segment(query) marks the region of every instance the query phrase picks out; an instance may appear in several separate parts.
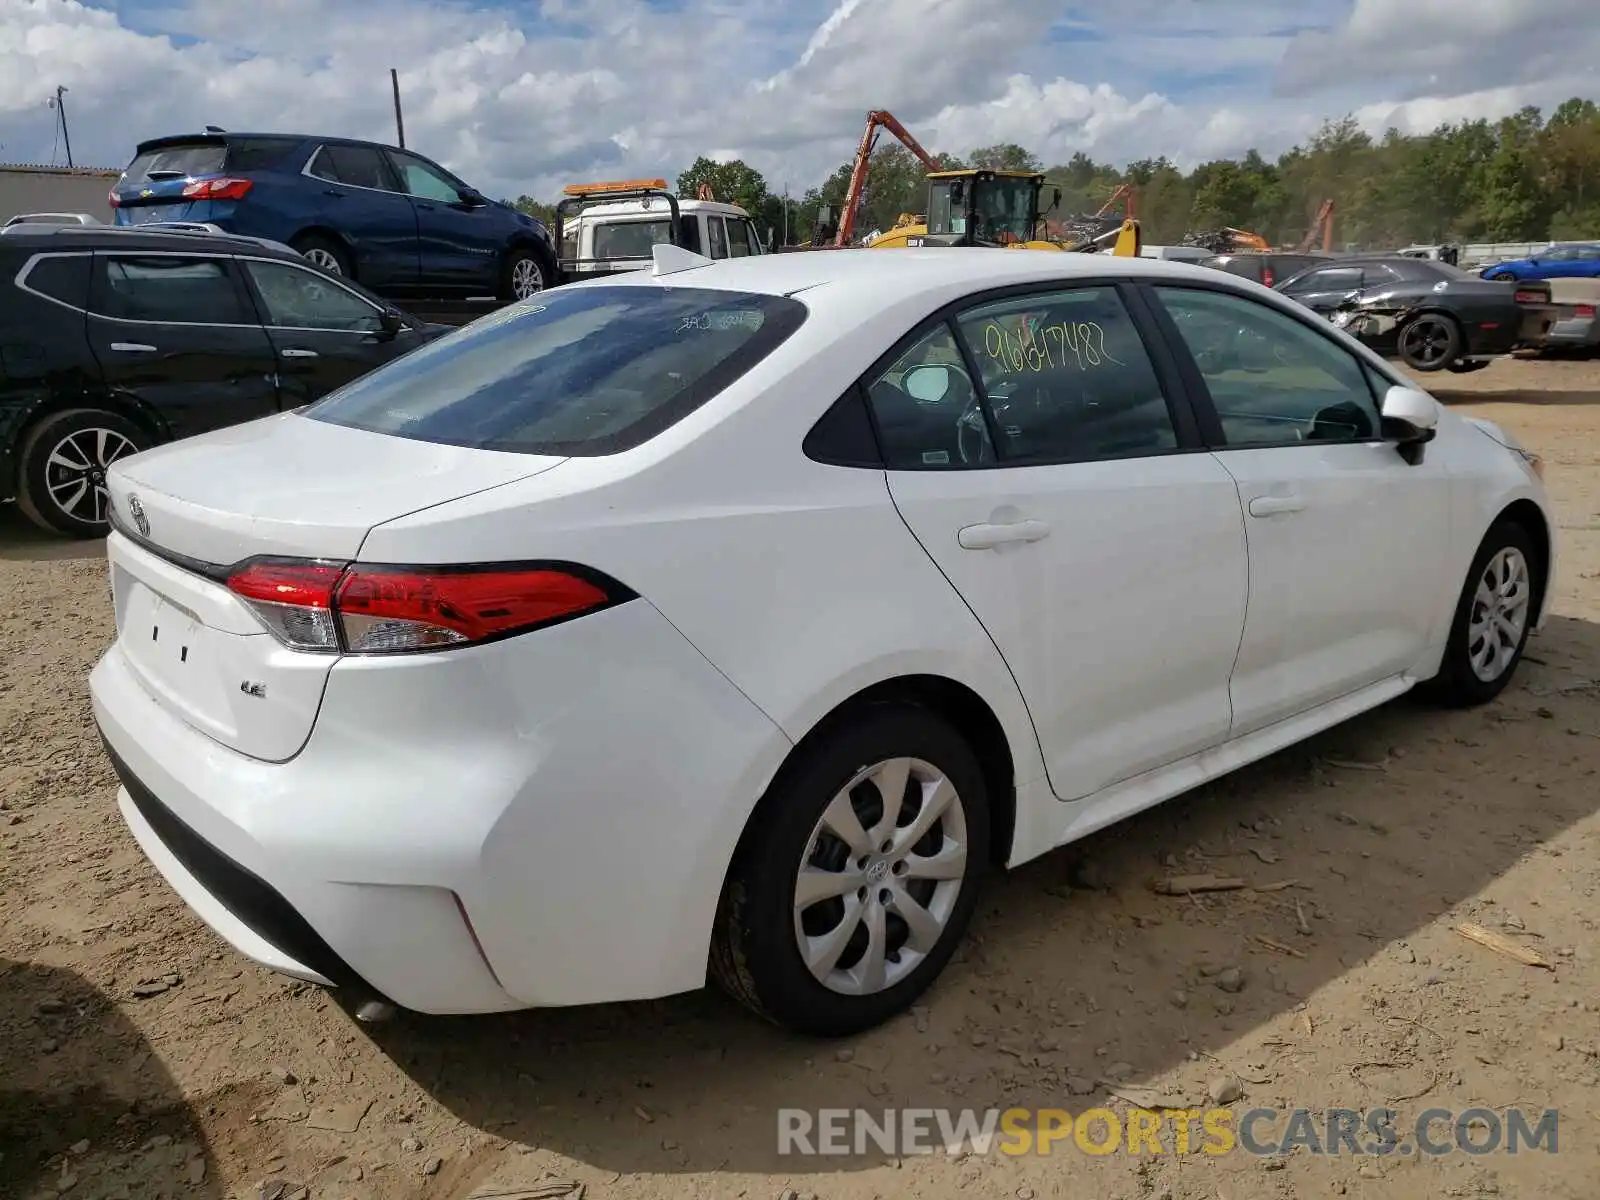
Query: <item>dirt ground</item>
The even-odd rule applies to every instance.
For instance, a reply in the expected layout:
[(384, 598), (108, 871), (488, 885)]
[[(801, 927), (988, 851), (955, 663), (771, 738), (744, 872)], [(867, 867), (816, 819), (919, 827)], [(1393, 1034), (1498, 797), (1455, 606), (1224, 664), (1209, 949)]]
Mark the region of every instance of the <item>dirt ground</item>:
[[(966, 948), (916, 1013), (844, 1046), (792, 1040), (752, 1021), (713, 991), (657, 1002), (481, 1019), (401, 1018), (373, 1029), (355, 1024), (330, 994), (259, 971), (211, 935), (163, 884), (123, 831), (86, 698), (85, 675), (112, 635), (101, 547), (46, 542), (0, 511), (0, 1196), (388, 1200), (587, 1196), (594, 1200), (661, 1198), (1075, 1197), (1264, 1200), (1292, 1197), (1595, 1197), (1600, 1125), (1600, 784), (1600, 364), (1503, 361), (1478, 374), (1427, 380), (1458, 410), (1495, 418), (1547, 457), (1563, 552), (1553, 619), (1507, 695), (1485, 710), (1443, 714), (1406, 699), (1022, 869), (988, 891)], [(1205, 1106), (1208, 1087), (1243, 1091), (1231, 1107), (1396, 1108), (1402, 1129), (1425, 1108), (1560, 1109), (1559, 1154), (1356, 1157), (1086, 1154), (1068, 1141), (1049, 1156), (779, 1158), (775, 1114), (780, 1107), (1129, 1107), (1110, 1092)], [(1200, 897), (1159, 897), (1146, 884), (1174, 868), (1244, 877), (1252, 888)], [(1472, 921), (1540, 955), (1550, 968), (1523, 965), (1454, 931)]]

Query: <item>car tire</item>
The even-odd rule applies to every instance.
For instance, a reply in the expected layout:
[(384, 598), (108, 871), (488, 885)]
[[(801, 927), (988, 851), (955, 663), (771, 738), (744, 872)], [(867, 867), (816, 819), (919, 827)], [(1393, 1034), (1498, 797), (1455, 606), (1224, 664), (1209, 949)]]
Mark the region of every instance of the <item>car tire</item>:
[(1501, 271), (1486, 276), (1490, 281), (1506, 281), (1515, 282), (1518, 277), (1514, 272), (1508, 271)]
[(105, 487), (105, 470), (110, 464), (150, 446), (154, 440), (147, 430), (120, 415), (101, 410), (77, 409), (50, 415), (27, 432), (19, 456), (18, 507), (29, 520), (47, 532), (85, 539), (105, 536), (109, 531), (109, 494)]
[[(1425, 685), (1425, 694), (1448, 707), (1470, 707), (1490, 702), (1508, 686), (1520, 661), (1541, 600), (1541, 584), (1534, 574), (1539, 560), (1532, 537), (1520, 522), (1504, 518), (1492, 526), (1475, 555), (1453, 615), (1450, 632), (1439, 673)], [(1505, 616), (1510, 628), (1499, 621)]]
[(330, 273), (351, 279), (355, 278), (353, 262), (347, 249), (335, 239), (319, 234), (307, 234), (292, 240), (291, 247), (300, 255)]
[(1401, 359), (1409, 367), (1422, 373), (1443, 370), (1460, 358), (1465, 348), (1465, 337), (1460, 325), (1453, 317), (1444, 313), (1426, 312), (1409, 321), (1399, 332), (1398, 347)]
[(508, 253), (502, 269), (498, 298), (508, 303), (518, 301), (554, 286), (555, 280), (555, 266), (541, 250), (529, 246), (516, 246)]
[[(948, 964), (971, 916), (989, 860), (990, 808), (984, 771), (969, 744), (945, 720), (919, 707), (882, 705), (861, 711), (801, 748), (782, 771), (745, 833), (723, 892), (710, 956), (711, 974), (724, 990), (763, 1018), (799, 1034), (844, 1037), (876, 1026), (908, 1008)], [(802, 869), (817, 876), (834, 875), (825, 898), (801, 908), (798, 891)], [(895, 832), (890, 831), (879, 783), (885, 779), (904, 783)], [(800, 943), (825, 944), (831, 933), (843, 950), (809, 965)], [(943, 801), (928, 832), (914, 841), (916, 817), (926, 805)], [(832, 827), (854, 815), (860, 826), (852, 848)], [(943, 859), (936, 869), (929, 864), (934, 853)]]

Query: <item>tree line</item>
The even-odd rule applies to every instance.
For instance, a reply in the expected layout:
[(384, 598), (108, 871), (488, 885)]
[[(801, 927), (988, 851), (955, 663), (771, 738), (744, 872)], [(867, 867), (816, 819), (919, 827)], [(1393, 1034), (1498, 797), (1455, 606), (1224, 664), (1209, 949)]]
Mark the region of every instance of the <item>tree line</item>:
[[(1271, 161), (1253, 149), (1239, 159), (1217, 159), (1183, 172), (1166, 158), (1137, 160), (1120, 169), (1077, 152), (1067, 163), (1047, 167), (1030, 150), (1011, 142), (982, 147), (963, 155), (936, 154), (945, 168), (984, 167), (1040, 171), (1046, 176), (1045, 203), (1059, 186), (1063, 196), (1056, 217), (1095, 213), (1123, 183), (1134, 188), (1146, 243), (1180, 242), (1186, 232), (1231, 227), (1256, 232), (1276, 246), (1300, 242), (1323, 200), (1333, 200), (1335, 245), (1377, 249), (1409, 244), (1600, 239), (1600, 109), (1593, 100), (1572, 98), (1546, 116), (1531, 105), (1499, 121), (1479, 120), (1442, 124), (1428, 134), (1407, 135), (1393, 129), (1374, 139), (1350, 117), (1325, 122), (1312, 137)], [(742, 161), (718, 162), (701, 156), (676, 179), (679, 195), (693, 196), (701, 183), (709, 183), (718, 198), (742, 205), (777, 242), (801, 243), (808, 239), (824, 207), (838, 215), (854, 163), (846, 160), (823, 182), (796, 199), (774, 195), (762, 174)], [(873, 155), (857, 232), (890, 228), (901, 213), (921, 213), (925, 206), (924, 165), (886, 134)], [(515, 206), (551, 221), (554, 208), (523, 195)]]

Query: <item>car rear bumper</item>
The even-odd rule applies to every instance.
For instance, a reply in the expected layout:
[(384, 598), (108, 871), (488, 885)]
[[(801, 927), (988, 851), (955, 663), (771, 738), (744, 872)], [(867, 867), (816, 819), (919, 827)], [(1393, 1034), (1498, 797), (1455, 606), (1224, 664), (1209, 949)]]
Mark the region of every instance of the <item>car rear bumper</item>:
[(274, 970), (428, 1013), (469, 1013), (652, 997), (702, 985), (709, 938), (723, 876), (746, 817), (790, 743), (646, 602), (638, 601), (492, 646), (396, 661), (346, 659), (333, 668), (313, 735), (300, 755), (280, 764), (253, 759), (224, 747), (153, 702), (117, 644), (97, 664), (90, 681), (95, 717), (123, 783), (118, 806), (136, 840), (166, 880), (208, 925), (244, 955)]

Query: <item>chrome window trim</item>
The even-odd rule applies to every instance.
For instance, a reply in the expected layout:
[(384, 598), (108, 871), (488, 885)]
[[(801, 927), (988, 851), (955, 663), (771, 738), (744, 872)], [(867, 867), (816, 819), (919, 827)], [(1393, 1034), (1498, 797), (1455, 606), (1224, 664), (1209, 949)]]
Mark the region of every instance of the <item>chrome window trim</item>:
[(265, 256), (196, 251), (157, 250), (145, 251), (121, 251), (72, 250), (36, 252), (20, 267), (12, 282), (19, 290), (72, 312), (102, 320), (127, 324), (189, 328), (262, 328), (287, 332), (330, 333), (366, 337), (378, 331), (367, 331), (272, 325), (259, 322), (249, 323), (152, 321), (143, 319), (111, 316), (73, 305), (28, 286), (26, 278), (38, 261), (45, 258), (92, 257), (97, 253), (121, 254), (132, 253), (144, 257), (167, 257), (217, 259), (232, 261), (272, 263), (315, 275), (319, 282), (333, 284), (380, 315), (383, 311), (366, 298), (329, 276), (320, 275), (299, 264)]

